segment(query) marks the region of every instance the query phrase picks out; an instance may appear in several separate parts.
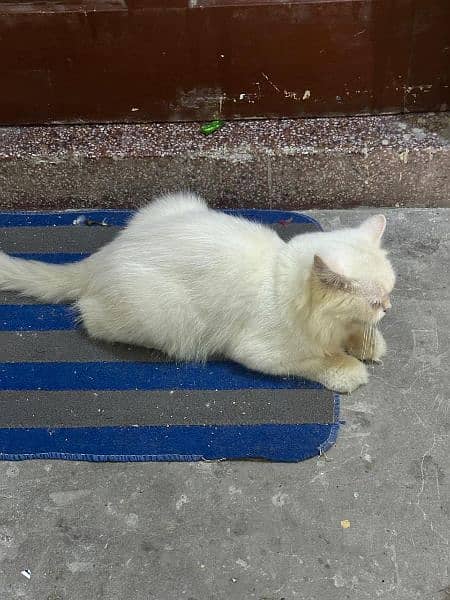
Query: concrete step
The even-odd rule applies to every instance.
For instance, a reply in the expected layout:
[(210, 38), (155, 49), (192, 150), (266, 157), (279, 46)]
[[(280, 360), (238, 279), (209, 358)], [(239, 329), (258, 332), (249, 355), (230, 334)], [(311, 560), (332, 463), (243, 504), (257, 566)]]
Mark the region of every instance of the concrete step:
[(416, 115), (230, 122), (211, 136), (203, 136), (198, 123), (176, 123), (129, 125), (96, 125), (0, 128), (0, 209), (42, 209), (82, 207), (137, 207), (161, 192), (188, 189), (203, 194), (213, 206), (296, 209), (319, 208), (345, 208), (359, 206), (422, 207), (450, 207), (450, 113)]

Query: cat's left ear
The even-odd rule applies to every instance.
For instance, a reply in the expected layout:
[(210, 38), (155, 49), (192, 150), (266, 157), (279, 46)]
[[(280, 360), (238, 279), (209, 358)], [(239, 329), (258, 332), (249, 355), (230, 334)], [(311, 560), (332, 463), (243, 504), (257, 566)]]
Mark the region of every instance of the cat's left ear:
[(380, 242), (386, 227), (386, 219), (383, 214), (379, 214), (370, 217), (363, 222), (358, 228), (363, 231), (373, 243), (379, 244)]
[(340, 272), (342, 270), (338, 262), (330, 259), (325, 260), (318, 255), (314, 255), (313, 264), (313, 272), (323, 284), (340, 290), (349, 291), (354, 288), (352, 282)]

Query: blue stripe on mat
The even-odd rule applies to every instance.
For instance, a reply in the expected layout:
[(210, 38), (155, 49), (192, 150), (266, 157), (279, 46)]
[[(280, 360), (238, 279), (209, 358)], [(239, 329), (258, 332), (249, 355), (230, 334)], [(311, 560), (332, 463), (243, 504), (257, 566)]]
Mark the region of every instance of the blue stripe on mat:
[(72, 390), (158, 390), (177, 389), (228, 390), (251, 389), (322, 389), (321, 384), (298, 378), (290, 378), (274, 377), (254, 372), (232, 362), (209, 362), (205, 364), (193, 363), (163, 363), (91, 362), (76, 363), (64, 362), (38, 362), (28, 363), (0, 363), (0, 390), (45, 390), (49, 391)]
[(76, 314), (72, 308), (66, 305), (40, 304), (36, 305), (0, 305), (0, 331), (40, 331), (63, 330), (71, 330), (76, 328)]
[[(86, 211), (48, 212), (4, 212), (0, 213), (0, 227), (41, 226), (67, 226), (74, 225), (74, 221), (80, 216), (84, 216), (96, 222), (104, 222), (112, 226), (124, 226), (135, 212), (129, 211), (88, 210)], [(318, 230), (322, 230), (321, 225), (312, 217), (302, 214), (295, 213), (287, 211), (265, 210), (225, 210), (226, 213), (233, 214), (252, 220), (264, 223), (271, 224), (286, 220), (298, 223), (310, 223), (316, 225)], [(76, 225), (83, 227), (84, 225)]]
[(42, 458), (100, 461), (179, 461), (230, 459), (255, 458), (290, 462), (302, 460), (326, 451), (336, 440), (338, 423), (328, 424), (277, 424), (213, 426), (125, 427), (34, 429), (0, 429), (0, 459), (15, 460)]
[(19, 258), (27, 260), (35, 260), (55, 264), (63, 264), (68, 263), (77, 262), (91, 255), (88, 253), (9, 253), (10, 256)]
[(52, 212), (4, 212), (0, 213), (0, 227), (19, 227), (68, 226), (75, 225), (79, 227), (84, 225), (82, 224), (76, 225), (75, 221), (80, 217), (83, 216), (99, 223), (104, 222), (111, 226), (124, 226), (134, 213), (130, 211), (89, 210), (85, 211)]

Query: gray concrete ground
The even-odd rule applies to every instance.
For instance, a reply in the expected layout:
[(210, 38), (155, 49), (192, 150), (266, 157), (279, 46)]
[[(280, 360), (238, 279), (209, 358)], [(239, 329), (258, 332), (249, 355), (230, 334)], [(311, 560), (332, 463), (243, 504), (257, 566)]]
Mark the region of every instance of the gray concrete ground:
[[(259, 462), (231, 462), (179, 464), (94, 464), (44, 461), (0, 464), (0, 600), (324, 600), (328, 598), (339, 600), (447, 600), (450, 596), (448, 576), (450, 526), (449, 467), (449, 352), (450, 348), (449, 209), (388, 210), (387, 244), (399, 275), (393, 309), (383, 326), (390, 349), (384, 365), (375, 367), (369, 385), (342, 400), (343, 426), (336, 446), (324, 457), (296, 464), (270, 464)], [(327, 228), (360, 221), (365, 210), (314, 212)], [(32, 571), (29, 579), (20, 573), (25, 569)]]

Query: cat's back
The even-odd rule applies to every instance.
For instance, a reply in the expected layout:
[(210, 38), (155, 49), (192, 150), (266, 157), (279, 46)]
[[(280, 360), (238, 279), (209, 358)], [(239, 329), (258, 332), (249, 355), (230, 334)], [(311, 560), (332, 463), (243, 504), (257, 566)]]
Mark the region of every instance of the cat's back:
[(278, 248), (283, 242), (273, 230), (261, 224), (234, 215), (211, 209), (199, 198), (180, 196), (151, 204), (133, 219), (124, 233), (123, 239), (142, 244), (142, 248), (155, 253), (161, 252), (164, 254), (175, 250), (183, 253), (185, 257), (207, 254), (210, 258), (222, 254), (226, 255), (240, 253), (242, 258), (246, 255), (260, 254)]

